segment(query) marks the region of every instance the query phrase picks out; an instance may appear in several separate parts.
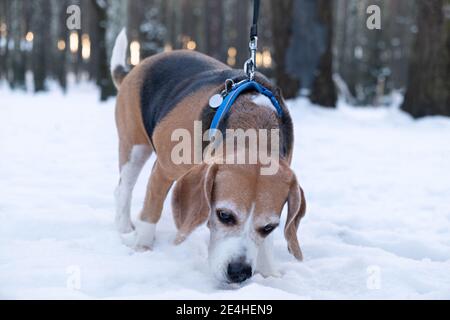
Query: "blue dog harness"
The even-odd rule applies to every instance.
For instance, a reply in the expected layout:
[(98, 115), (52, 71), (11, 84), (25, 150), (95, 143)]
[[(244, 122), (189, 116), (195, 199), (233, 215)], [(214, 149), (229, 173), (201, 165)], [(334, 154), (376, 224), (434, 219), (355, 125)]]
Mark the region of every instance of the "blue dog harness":
[(278, 116), (281, 118), (283, 115), (283, 111), (278, 101), (274, 95), (271, 91), (255, 81), (247, 79), (235, 84), (231, 80), (227, 80), (227, 83), (233, 83), (230, 89), (225, 89), (219, 97), (214, 96), (210, 99), (216, 98), (217, 99), (223, 99), (219, 105), (213, 105), (210, 101), (210, 107), (217, 108), (217, 110), (211, 124), (209, 134), (210, 139), (215, 136), (221, 122), (226, 115), (230, 110), (233, 104), (240, 95), (245, 92), (252, 90), (254, 90), (270, 99), (277, 112)]

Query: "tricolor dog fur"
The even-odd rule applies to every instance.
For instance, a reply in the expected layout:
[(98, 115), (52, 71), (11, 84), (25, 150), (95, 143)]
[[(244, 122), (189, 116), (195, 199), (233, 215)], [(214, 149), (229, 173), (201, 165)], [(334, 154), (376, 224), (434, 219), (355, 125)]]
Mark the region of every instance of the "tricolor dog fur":
[[(133, 246), (137, 249), (151, 249), (154, 241), (156, 226), (161, 216), (163, 205), (170, 188), (174, 185), (172, 196), (172, 210), (178, 233), (175, 240), (176, 245), (182, 243), (196, 227), (206, 223), (210, 230), (209, 261), (212, 273), (222, 283), (239, 283), (249, 279), (256, 271), (267, 277), (277, 275), (272, 256), (271, 233), (279, 224), (283, 207), (287, 202), (288, 210), (284, 232), (289, 252), (302, 261), (302, 253), (296, 236), (301, 218), (305, 215), (306, 205), (304, 194), (294, 173), (290, 168), (293, 150), (293, 124), (281, 94), (262, 74), (257, 73), (255, 80), (273, 92), (283, 109), (283, 117), (278, 117), (269, 100), (250, 92), (239, 96), (219, 128), (223, 133), (227, 129), (279, 129), (280, 135), (279, 150), (279, 167), (275, 175), (260, 175), (261, 164), (224, 164), (219, 161), (176, 165), (171, 158), (171, 152), (176, 143), (170, 138), (175, 129), (184, 128), (193, 134), (193, 121), (202, 121), (203, 130), (209, 129), (215, 111), (208, 104), (209, 98), (223, 90), (226, 79), (232, 79), (236, 82), (246, 78), (244, 71), (232, 69), (217, 60), (197, 52), (180, 50), (155, 55), (144, 60), (129, 72), (126, 67), (127, 37), (124, 29), (117, 38), (111, 62), (111, 72), (118, 91), (115, 116), (119, 139), (119, 158), (120, 180), (116, 190), (116, 223), (119, 233), (133, 235)], [(133, 224), (130, 218), (130, 208), (133, 189), (143, 166), (154, 152), (157, 156), (149, 180), (144, 204), (137, 221)]]

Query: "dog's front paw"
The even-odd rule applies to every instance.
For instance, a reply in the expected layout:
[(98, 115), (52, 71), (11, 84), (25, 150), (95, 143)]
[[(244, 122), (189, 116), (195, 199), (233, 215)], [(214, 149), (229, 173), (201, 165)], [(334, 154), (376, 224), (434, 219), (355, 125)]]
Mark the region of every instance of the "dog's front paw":
[(263, 276), (265, 278), (272, 277), (276, 278), (280, 278), (282, 277), (282, 273), (278, 270), (276, 268), (272, 267), (273, 268), (263, 268), (259, 270), (256, 271)]
[(134, 249), (134, 247), (136, 243), (136, 233), (137, 232), (133, 231), (132, 232), (120, 234), (120, 238), (123, 244), (129, 247)]
[(115, 221), (116, 227), (119, 233), (122, 234), (126, 234), (130, 233), (134, 231), (134, 227), (130, 219), (121, 215), (117, 215)]
[(137, 251), (147, 251), (152, 249), (154, 241), (156, 228), (156, 224), (152, 224), (139, 220), (135, 223), (135, 231), (130, 233), (122, 234), (121, 237), (123, 243)]
[(122, 234), (127, 233), (133, 232), (134, 228), (133, 223), (132, 223), (129, 215), (124, 214), (120, 213), (116, 213), (116, 217), (115, 220), (117, 231)]

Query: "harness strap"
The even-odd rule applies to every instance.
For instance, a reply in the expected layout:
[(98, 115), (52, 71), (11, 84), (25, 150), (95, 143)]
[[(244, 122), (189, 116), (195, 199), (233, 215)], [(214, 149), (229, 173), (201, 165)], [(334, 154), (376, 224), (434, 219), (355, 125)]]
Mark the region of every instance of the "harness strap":
[(247, 91), (254, 90), (270, 99), (271, 102), (275, 108), (279, 117), (282, 117), (283, 111), (278, 101), (271, 91), (255, 81), (245, 80), (244, 81), (235, 86), (230, 90), (217, 110), (210, 127), (210, 131), (209, 134), (210, 140), (216, 133), (222, 120), (230, 110), (233, 104), (237, 100), (238, 96)]

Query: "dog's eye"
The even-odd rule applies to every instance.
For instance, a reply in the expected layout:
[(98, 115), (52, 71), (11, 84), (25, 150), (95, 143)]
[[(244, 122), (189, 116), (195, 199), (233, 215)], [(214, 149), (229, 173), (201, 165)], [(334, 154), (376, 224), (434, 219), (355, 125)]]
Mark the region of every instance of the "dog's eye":
[(217, 213), (218, 219), (223, 223), (227, 225), (232, 225), (236, 223), (236, 222), (235, 218), (233, 214), (227, 211), (220, 209), (216, 211), (218, 212)]
[(259, 233), (264, 236), (266, 236), (270, 234), (277, 226), (277, 225), (270, 224), (265, 226), (259, 229)]

